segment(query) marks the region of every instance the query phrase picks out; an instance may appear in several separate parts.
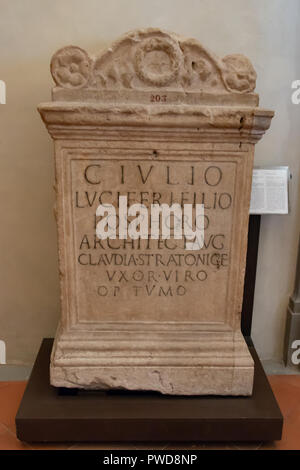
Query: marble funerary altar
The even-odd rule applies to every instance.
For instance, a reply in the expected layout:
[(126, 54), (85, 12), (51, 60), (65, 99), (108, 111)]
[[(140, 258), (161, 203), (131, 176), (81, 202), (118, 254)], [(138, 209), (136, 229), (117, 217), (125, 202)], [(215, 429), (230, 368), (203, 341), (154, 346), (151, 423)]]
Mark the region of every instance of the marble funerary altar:
[[(51, 358), (51, 382), (54, 386), (93, 389), (157, 390), (165, 394), (200, 395), (248, 395), (252, 393), (254, 364), (240, 330), (254, 146), (269, 127), (273, 112), (258, 108), (258, 95), (254, 93), (256, 74), (249, 60), (240, 54), (218, 58), (198, 42), (156, 29), (130, 32), (94, 59), (79, 47), (69, 46), (56, 51), (51, 62), (51, 72), (55, 83), (51, 102), (38, 106), (41, 116), (55, 144), (56, 198), (61, 296), (61, 317)], [(186, 239), (99, 239), (95, 231), (99, 218), (95, 213), (99, 204), (112, 204), (117, 207), (119, 195), (127, 196), (128, 204), (141, 203), (147, 208), (154, 204), (204, 204), (205, 238), (200, 250), (186, 250)]]

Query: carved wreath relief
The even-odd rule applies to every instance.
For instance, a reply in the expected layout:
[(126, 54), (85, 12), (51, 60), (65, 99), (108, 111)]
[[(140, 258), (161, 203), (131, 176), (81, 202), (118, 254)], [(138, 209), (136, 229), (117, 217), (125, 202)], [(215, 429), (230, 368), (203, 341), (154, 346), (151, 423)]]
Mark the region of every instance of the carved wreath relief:
[(67, 46), (57, 51), (54, 55), (51, 62), (51, 72), (54, 80), (58, 87), (75, 89), (84, 88), (113, 89), (117, 88), (134, 89), (144, 89), (156, 87), (165, 87), (176, 90), (212, 91), (244, 93), (250, 93), (255, 89), (256, 79), (256, 73), (250, 61), (244, 56), (239, 54), (229, 55), (221, 59), (208, 52), (200, 43), (191, 39), (185, 39), (157, 30), (146, 30), (128, 34), (97, 58), (93, 59), (81, 48), (73, 46)]

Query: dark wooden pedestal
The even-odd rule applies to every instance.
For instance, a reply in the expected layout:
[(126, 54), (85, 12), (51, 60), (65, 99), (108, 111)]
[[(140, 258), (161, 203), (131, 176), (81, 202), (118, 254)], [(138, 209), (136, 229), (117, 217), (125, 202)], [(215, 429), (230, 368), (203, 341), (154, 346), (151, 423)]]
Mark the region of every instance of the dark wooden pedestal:
[(39, 352), (29, 381), (16, 417), (17, 437), (21, 440), (30, 442), (95, 441), (258, 441), (268, 441), (281, 439), (283, 418), (253, 345), (248, 346), (255, 361), (254, 394), (250, 397), (218, 397), (212, 396), (190, 397), (166, 396), (155, 393), (125, 392), (93, 392), (61, 389), (57, 389), (49, 385), (49, 362), (53, 339), (44, 339)]

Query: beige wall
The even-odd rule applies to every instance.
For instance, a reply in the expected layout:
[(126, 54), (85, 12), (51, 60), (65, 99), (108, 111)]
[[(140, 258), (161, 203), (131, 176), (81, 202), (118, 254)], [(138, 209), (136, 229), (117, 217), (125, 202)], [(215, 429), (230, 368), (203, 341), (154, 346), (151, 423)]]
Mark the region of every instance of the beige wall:
[(56, 232), (52, 209), (54, 196), (52, 188), (53, 178), (52, 144), (36, 110), (37, 103), (49, 100), (52, 83), (48, 64), (56, 49), (68, 44), (78, 45), (96, 54), (112, 40), (131, 29), (156, 26), (196, 38), (215, 53), (221, 56), (231, 53), (243, 53), (251, 59), (258, 73), (257, 89), (261, 96), (261, 105), (277, 111), (271, 129), (256, 148), (256, 165), (289, 165), (293, 174), (291, 189), (291, 214), (287, 216), (263, 216), (254, 313), (253, 337), (262, 359), (281, 359), (287, 301), (293, 287), (297, 241), (299, 230), (300, 107), (291, 103), (291, 81), (300, 78), (299, 16), (300, 0), (42, 0), (0, 0), (0, 79), (5, 80), (7, 87), (7, 105), (0, 105), (0, 205), (1, 211), (0, 256), (0, 339), (6, 340), (8, 361), (12, 364), (28, 364), (32, 362), (42, 338), (54, 335), (59, 313), (59, 297), (56, 250)]

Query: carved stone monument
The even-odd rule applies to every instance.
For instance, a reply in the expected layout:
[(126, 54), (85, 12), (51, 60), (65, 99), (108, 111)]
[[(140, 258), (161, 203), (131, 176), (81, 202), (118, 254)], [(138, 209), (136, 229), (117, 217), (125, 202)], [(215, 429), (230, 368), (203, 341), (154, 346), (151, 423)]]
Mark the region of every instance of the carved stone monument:
[[(155, 29), (130, 32), (95, 59), (78, 47), (68, 46), (55, 53), (51, 62), (51, 73), (56, 84), (52, 93), (53, 102), (39, 105), (40, 113), (55, 143), (56, 197), (61, 295), (61, 317), (51, 358), (51, 382), (54, 386), (93, 389), (155, 390), (167, 394), (198, 395), (204, 394), (250, 395), (252, 391), (254, 366), (240, 329), (254, 145), (269, 127), (274, 112), (258, 108), (258, 95), (254, 93), (256, 74), (249, 60), (240, 54), (218, 58), (196, 41)], [(117, 207), (120, 194), (127, 197), (128, 205), (139, 202), (148, 208), (152, 204), (204, 204), (205, 240), (201, 250), (186, 250), (186, 239), (99, 239), (96, 234), (97, 219), (96, 210), (99, 204), (111, 204)]]

